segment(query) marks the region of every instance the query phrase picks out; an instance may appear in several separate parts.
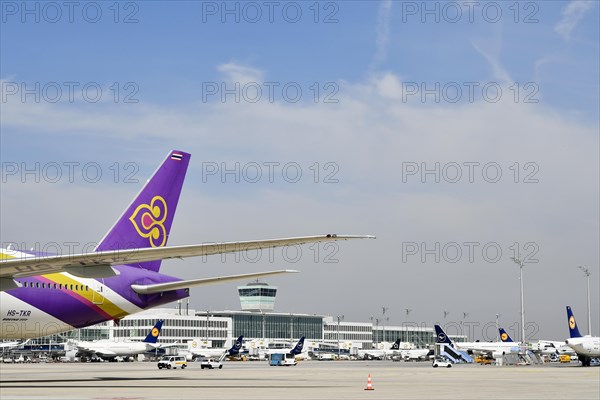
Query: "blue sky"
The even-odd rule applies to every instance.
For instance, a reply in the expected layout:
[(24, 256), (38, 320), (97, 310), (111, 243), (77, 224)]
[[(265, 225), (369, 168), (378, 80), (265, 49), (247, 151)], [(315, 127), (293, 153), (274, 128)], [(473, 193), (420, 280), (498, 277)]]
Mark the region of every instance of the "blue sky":
[[(194, 154), (172, 244), (211, 240), (237, 240), (308, 234), (331, 230), (378, 235), (377, 242), (341, 247), (342, 261), (334, 266), (306, 264), (294, 282), (310, 286), (323, 296), (303, 305), (304, 297), (290, 284), (282, 293), (281, 310), (340, 313), (365, 320), (384, 304), (399, 301), (427, 324), (440, 319), (439, 300), (423, 297), (419, 286), (444, 291), (446, 286), (435, 278), (450, 269), (449, 285), (469, 283), (473, 293), (487, 298), (475, 306), (467, 293), (452, 298), (446, 306), (486, 322), (499, 312), (510, 321), (519, 321), (514, 265), (507, 256), (511, 243), (537, 243), (541, 262), (531, 268), (531, 311), (546, 334), (562, 338), (564, 305), (570, 302), (577, 310), (586, 304), (577, 289), (548, 300), (545, 296), (548, 285), (579, 287), (581, 279), (573, 266), (589, 264), (598, 277), (598, 244), (599, 8), (595, 1), (483, 2), (473, 10), (472, 21), (465, 2), (428, 2), (434, 14), (424, 13), (423, 2), (277, 2), (271, 23), (265, 2), (120, 2), (116, 23), (114, 2), (78, 3), (70, 23), (66, 8), (57, 22), (49, 3), (1, 1), (0, 74), (2, 85), (1, 154), (4, 174), (8, 165), (58, 162), (98, 163), (105, 174), (99, 182), (33, 182), (31, 176), (11, 175), (1, 182), (2, 242), (69, 240), (98, 240), (140, 186), (110, 179), (114, 163), (136, 163), (135, 177), (142, 183), (170, 148), (181, 148)], [(500, 242), (505, 253), (500, 263), (479, 262), (437, 263), (402, 260), (401, 243)], [(450, 168), (452, 163), (496, 163), (504, 174), (496, 185), (482, 179), (480, 169), (474, 182), (421, 181), (419, 173), (402, 177), (408, 166), (437, 163)], [(304, 176), (295, 184), (280, 177), (273, 182), (235, 182), (225, 176), (202, 176), (208, 165), (247, 166), (251, 163), (298, 163)], [(167, 263), (169, 273), (187, 278), (230, 272), (246, 272), (259, 266), (217, 261), (215, 265), (203, 262), (201, 271)], [(222, 297), (220, 288), (193, 292), (196, 308), (237, 308), (235, 296)], [(252, 102), (253, 92), (222, 97), (221, 89), (237, 86), (262, 89), (260, 101)], [(349, 307), (348, 293), (369, 289), (369, 301)], [(103, 96), (97, 103), (82, 97), (81, 86), (99, 87)], [(281, 92), (284, 86), (299, 87), (303, 95), (294, 103)], [(338, 169), (335, 183), (323, 183), (326, 162)], [(488, 295), (490, 286), (506, 288), (510, 302)], [(406, 288), (406, 295), (397, 300), (398, 282), (421, 282)], [(345, 288), (326, 285), (342, 276), (347, 277)], [(76, 84), (73, 101), (68, 101), (67, 82)], [(237, 7), (240, 15), (221, 15), (225, 7)], [(522, 179), (530, 172), (540, 182), (526, 185)], [(53, 103), (53, 84), (62, 87), (62, 95)], [(252, 7), (260, 7), (263, 16), (253, 23)], [(319, 183), (311, 179), (316, 161), (320, 167)], [(41, 96), (37, 103), (32, 93), (22, 98), (23, 86)], [(89, 22), (97, 8), (102, 11), (97, 23)], [(268, 84), (275, 88), (273, 101), (268, 100)], [(23, 4), (40, 14), (24, 14)], [(594, 304), (598, 306), (598, 285), (596, 280)], [(497, 275), (498, 266), (511, 273)], [(275, 280), (281, 287), (290, 277)], [(303, 14), (291, 24), (297, 9)], [(515, 163), (520, 174), (514, 183)]]
[[(74, 23), (69, 23), (66, 8), (58, 22), (49, 23), (51, 10), (46, 11), (40, 6), (39, 24), (34, 22), (35, 15), (22, 15), (22, 7), (14, 14), (4, 15), (2, 47), (3, 51), (2, 69), (3, 79), (14, 77), (21, 81), (59, 81), (138, 82), (140, 99), (160, 104), (180, 104), (199, 99), (200, 82), (219, 80), (222, 76), (217, 69), (218, 65), (231, 62), (264, 70), (266, 78), (273, 81), (316, 82), (338, 81), (359, 82), (372, 73), (390, 71), (408, 81), (435, 83), (497, 80), (488, 62), (476, 48), (490, 52), (514, 82), (535, 82), (541, 88), (538, 97), (549, 105), (582, 111), (597, 120), (598, 100), (588, 93), (598, 93), (598, 24), (598, 5), (593, 3), (574, 24), (567, 37), (556, 32), (556, 27), (564, 17), (567, 2), (513, 3), (490, 3), (499, 6), (503, 16), (495, 23), (494, 8), (474, 7), (472, 18), (463, 6), (460, 19), (455, 17), (455, 9), (439, 2), (437, 14), (426, 14), (419, 2), (394, 2), (383, 18), (374, 2), (320, 3), (319, 23), (314, 23), (315, 14), (313, 2), (295, 2), (303, 13), (298, 23), (290, 23), (285, 20), (296, 8), (284, 13), (282, 4), (274, 9), (273, 23), (269, 23), (268, 8), (261, 5), (262, 16), (255, 24), (250, 21), (252, 11), (237, 1), (239, 14), (221, 15), (222, 2), (168, 2), (153, 1), (141, 3), (135, 8), (123, 2), (118, 19), (138, 19), (136, 23), (114, 23), (114, 7), (101, 2), (102, 16), (97, 24), (86, 22), (78, 7), (74, 13)], [(382, 20), (386, 21), (385, 44), (377, 47), (378, 25)], [(207, 14), (214, 4), (218, 7), (217, 15)], [(235, 8), (236, 2), (231, 2), (227, 7)]]

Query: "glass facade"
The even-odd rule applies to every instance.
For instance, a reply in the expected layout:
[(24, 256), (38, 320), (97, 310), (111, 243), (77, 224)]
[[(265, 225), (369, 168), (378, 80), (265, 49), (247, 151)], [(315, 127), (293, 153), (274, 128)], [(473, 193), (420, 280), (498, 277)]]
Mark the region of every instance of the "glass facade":
[(294, 339), (304, 336), (308, 339), (321, 340), (323, 336), (323, 320), (321, 316), (290, 315), (278, 314), (256, 313), (222, 313), (217, 316), (232, 318), (233, 324), (233, 337), (243, 335), (247, 338), (272, 339)]
[[(198, 312), (193, 311), (187, 315), (175, 309), (154, 309), (123, 318), (117, 326), (111, 321), (85, 328), (47, 337), (32, 340), (30, 345), (43, 345), (63, 343), (68, 339), (87, 340), (110, 339), (121, 340), (126, 339), (143, 340), (158, 319), (165, 319), (159, 340), (163, 343), (171, 343), (178, 342), (184, 344), (188, 341), (199, 339), (209, 341), (213, 347), (223, 347), (228, 338), (243, 335), (246, 340), (260, 339), (273, 340), (295, 340), (304, 335), (307, 340), (337, 346), (338, 342), (364, 349), (369, 349), (384, 341), (389, 343), (399, 339), (403, 342), (412, 342), (418, 347), (429, 347), (435, 343), (434, 329), (425, 325), (389, 326), (384, 327), (365, 322), (337, 322), (334, 318), (314, 315), (240, 311)], [(466, 341), (466, 336), (450, 335), (454, 341)], [(268, 290), (264, 287), (259, 289)]]
[(255, 287), (253, 288), (244, 288), (238, 289), (239, 295), (240, 296), (250, 296), (255, 297), (257, 296), (276, 297), (277, 289), (271, 288)]
[[(375, 326), (373, 329), (373, 343), (389, 342), (393, 342), (399, 339), (403, 342), (412, 342), (418, 347), (428, 347), (435, 344), (436, 337), (433, 328), (428, 327), (406, 326), (385, 326), (385, 334), (383, 327), (379, 326), (380, 327)], [(465, 341), (466, 337), (459, 335), (449, 335), (453, 341)]]
[(412, 342), (418, 347), (426, 347), (435, 343), (435, 335), (432, 329), (430, 328), (426, 330), (417, 330), (413, 329), (405, 330), (392, 327), (386, 328), (385, 335), (383, 329), (373, 329), (373, 343), (388, 342), (393, 342), (399, 339), (403, 342)]

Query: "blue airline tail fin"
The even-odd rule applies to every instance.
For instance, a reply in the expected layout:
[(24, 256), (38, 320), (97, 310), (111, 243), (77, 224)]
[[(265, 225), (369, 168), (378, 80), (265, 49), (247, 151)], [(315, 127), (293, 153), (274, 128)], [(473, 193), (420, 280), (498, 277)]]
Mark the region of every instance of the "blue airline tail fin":
[(451, 345), (453, 344), (449, 337), (446, 334), (441, 327), (441, 326), (436, 324), (435, 326), (436, 336), (436, 343), (445, 343)]
[(301, 337), (296, 345), (290, 352), (290, 354), (296, 355), (302, 353), (303, 348), (304, 344), (305, 336)]
[(234, 355), (239, 353), (242, 347), (243, 341), (243, 335), (242, 335), (235, 341), (233, 345), (228, 351), (228, 355)]
[(499, 328), (500, 338), (502, 342), (514, 342), (510, 336), (508, 334), (503, 328)]
[(582, 336), (577, 326), (577, 324), (574, 315), (570, 306), (566, 306), (568, 321), (570, 336), (572, 338), (582, 337)]
[(162, 320), (158, 320), (157, 322), (143, 341), (143, 342), (148, 343), (156, 343), (162, 327), (162, 325), (164, 321)]

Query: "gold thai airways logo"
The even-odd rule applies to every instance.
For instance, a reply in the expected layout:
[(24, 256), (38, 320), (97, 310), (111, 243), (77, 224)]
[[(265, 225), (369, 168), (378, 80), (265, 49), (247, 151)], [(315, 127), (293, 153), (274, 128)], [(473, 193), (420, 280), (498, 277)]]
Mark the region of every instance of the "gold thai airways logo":
[(165, 245), (167, 236), (164, 225), (167, 215), (167, 205), (164, 199), (160, 196), (156, 196), (151, 200), (150, 204), (142, 204), (137, 207), (129, 219), (140, 236), (149, 239), (151, 247), (161, 247)]
[(569, 319), (569, 325), (571, 329), (575, 329), (576, 325), (576, 324), (575, 320), (573, 316), (572, 315)]
[(159, 332), (158, 328), (154, 327), (151, 332), (152, 337), (158, 337), (159, 333)]
[(508, 337), (507, 333), (502, 333), (501, 337), (502, 341), (506, 341), (508, 338)]

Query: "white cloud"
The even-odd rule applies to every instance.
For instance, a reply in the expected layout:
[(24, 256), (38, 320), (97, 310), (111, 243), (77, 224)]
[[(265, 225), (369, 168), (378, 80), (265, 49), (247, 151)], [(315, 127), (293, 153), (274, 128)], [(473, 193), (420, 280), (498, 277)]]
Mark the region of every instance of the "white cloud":
[(384, 98), (397, 99), (401, 99), (403, 91), (402, 83), (398, 76), (392, 73), (388, 72), (377, 76), (372, 79), (372, 84), (374, 85), (377, 94)]
[(572, 32), (580, 21), (585, 15), (594, 5), (594, 1), (588, 0), (573, 0), (563, 10), (561, 19), (555, 26), (553, 30), (566, 40), (569, 40)]
[[(564, 272), (565, 265), (598, 264), (598, 128), (565, 116), (540, 104), (514, 103), (510, 90), (497, 104), (480, 101), (463, 104), (404, 102), (401, 95), (402, 78), (389, 72), (362, 82), (341, 84), (338, 104), (312, 103), (201, 103), (172, 107), (140, 103), (134, 107), (111, 104), (92, 107), (63, 104), (33, 104), (10, 101), (3, 104), (2, 135), (17, 131), (48, 133), (47, 150), (56, 149), (56, 132), (74, 137), (85, 147), (90, 136), (102, 134), (114, 148), (136, 142), (146, 163), (147, 152), (178, 147), (194, 154), (170, 244), (220, 240), (239, 240), (330, 232), (376, 234), (377, 241), (341, 244), (338, 264), (315, 264), (309, 256), (296, 265), (284, 265), (282, 258), (256, 263), (221, 261), (220, 257), (167, 263), (166, 273), (187, 278), (290, 267), (300, 269), (304, 273), (280, 281), (288, 293), (288, 303), (279, 303), (280, 309), (313, 312), (348, 313), (349, 293), (371, 292), (369, 303), (352, 305), (355, 318), (369, 316), (371, 304), (385, 304), (390, 293), (396, 293), (399, 282), (410, 282), (402, 287), (407, 308), (418, 307), (422, 315), (440, 314), (436, 303), (423, 301), (422, 286), (438, 292), (458, 285), (469, 292), (461, 296), (451, 296), (450, 309), (467, 309), (471, 296), (478, 296), (488, 307), (517, 322), (518, 308), (488, 297), (490, 287), (501, 288), (510, 297), (518, 294), (509, 245), (531, 241), (538, 244), (540, 262), (528, 276), (528, 312), (564, 307), (570, 295), (560, 291), (550, 299), (543, 293), (549, 287), (574, 286)], [(80, 240), (99, 239), (136, 189), (131, 185), (119, 186), (117, 192), (95, 197), (93, 188), (63, 190), (58, 186), (8, 184), (2, 184), (2, 239), (25, 240), (37, 223), (45, 224), (34, 240), (54, 240), (59, 226), (61, 240), (80, 232), (81, 216), (92, 211)], [(415, 256), (407, 263), (402, 262), (402, 242), (451, 242), (501, 242), (505, 257), (497, 265), (484, 262), (423, 263)], [(304, 180), (294, 185), (283, 181), (253, 184), (218, 178), (203, 183), (201, 167), (203, 162), (249, 163), (296, 162), (302, 166)], [(437, 164), (479, 162), (475, 183), (468, 183), (466, 166), (460, 183), (436, 182), (432, 173), (423, 184), (420, 173), (403, 179), (403, 167), (408, 161), (431, 169)], [(314, 162), (322, 165), (331, 161), (339, 167), (337, 184), (314, 183)], [(193, 307), (221, 308), (223, 288), (203, 288)], [(501, 165), (502, 181), (490, 184), (482, 178), (481, 166), (492, 161)], [(257, 69), (229, 64), (222, 71), (257, 78)], [(527, 162), (536, 163), (538, 183), (522, 183), (532, 169), (524, 167)], [(546, 319), (548, 333), (564, 328), (562, 318)], [(61, 211), (46, 216), (40, 198), (52, 197), (49, 209)], [(330, 311), (320, 307), (331, 296), (338, 300)], [(315, 299), (306, 299), (299, 287), (311, 287)], [(344, 275), (344, 286), (328, 284)], [(26, 225), (22, 222), (31, 215), (30, 209), (37, 210)], [(113, 157), (94, 151), (94, 157)], [(237, 305), (233, 290), (230, 304)]]
[(509, 74), (500, 61), (503, 42), (502, 37), (502, 26), (498, 25), (495, 30), (493, 37), (484, 39), (483, 38), (475, 39), (472, 42), (473, 47), (488, 61), (492, 70), (493, 77), (501, 83), (509, 84), (513, 81)]
[(264, 78), (264, 71), (232, 62), (228, 63), (222, 64), (217, 67), (217, 70), (225, 75), (226, 79), (232, 82), (238, 82), (243, 85), (243, 84), (257, 82), (263, 82)]

